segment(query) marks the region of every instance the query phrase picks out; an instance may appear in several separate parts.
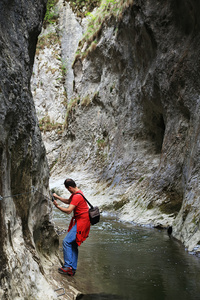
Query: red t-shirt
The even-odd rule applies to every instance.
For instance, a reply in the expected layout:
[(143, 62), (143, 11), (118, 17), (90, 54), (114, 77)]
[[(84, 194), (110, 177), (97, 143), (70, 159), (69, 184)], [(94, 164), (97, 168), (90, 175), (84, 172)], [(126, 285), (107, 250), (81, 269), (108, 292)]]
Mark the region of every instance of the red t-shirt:
[(76, 191), (78, 192), (74, 194), (73, 193), (70, 197), (70, 199), (72, 198), (71, 202), (69, 203), (75, 206), (74, 213), (74, 215), (75, 217), (87, 212), (88, 212), (89, 208), (87, 203), (83, 197), (79, 194), (76, 194), (79, 193), (83, 194), (81, 190)]
[(68, 231), (73, 227), (76, 222), (77, 224), (77, 230), (76, 239), (76, 243), (77, 243), (79, 247), (83, 241), (89, 236), (90, 226), (89, 212), (89, 208), (87, 203), (83, 197), (79, 194), (76, 194), (80, 192), (82, 194), (81, 190), (78, 190), (77, 193), (71, 195), (70, 197), (71, 201), (70, 204), (75, 205), (74, 214), (74, 216), (71, 221), (69, 225)]

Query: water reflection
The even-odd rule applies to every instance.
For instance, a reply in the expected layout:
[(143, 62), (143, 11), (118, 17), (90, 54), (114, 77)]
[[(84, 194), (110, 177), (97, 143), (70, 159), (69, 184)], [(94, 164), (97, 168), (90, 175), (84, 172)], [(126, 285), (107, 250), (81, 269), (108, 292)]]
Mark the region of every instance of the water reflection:
[(188, 254), (181, 245), (169, 237), (165, 231), (132, 226), (131, 224), (123, 224), (113, 220), (103, 219), (99, 224), (92, 227), (90, 237), (81, 245), (79, 253), (79, 261), (77, 273), (74, 278), (74, 282), (77, 288), (85, 294), (81, 299), (134, 299), (138, 300), (153, 299), (169, 299), (171, 300), (179, 298), (188, 300), (200, 299), (200, 259)]

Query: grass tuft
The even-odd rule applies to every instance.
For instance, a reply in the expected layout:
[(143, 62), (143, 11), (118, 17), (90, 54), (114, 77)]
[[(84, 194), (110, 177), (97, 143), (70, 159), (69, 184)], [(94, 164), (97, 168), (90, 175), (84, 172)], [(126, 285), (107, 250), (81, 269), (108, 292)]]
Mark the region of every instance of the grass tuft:
[[(103, 26), (111, 17), (115, 17), (116, 21), (120, 21), (122, 18), (123, 14), (126, 9), (131, 7), (134, 3), (134, 0), (102, 0), (100, 5), (97, 10), (93, 13), (87, 13), (87, 16), (89, 16), (89, 21), (87, 27), (87, 29), (82, 39), (79, 43), (78, 51), (78, 55), (76, 55), (74, 63), (79, 59), (83, 60), (89, 54), (96, 49), (98, 41), (100, 37), (102, 30)], [(82, 52), (83, 47), (84, 47), (84, 49), (86, 44), (86, 48), (84, 52)]]

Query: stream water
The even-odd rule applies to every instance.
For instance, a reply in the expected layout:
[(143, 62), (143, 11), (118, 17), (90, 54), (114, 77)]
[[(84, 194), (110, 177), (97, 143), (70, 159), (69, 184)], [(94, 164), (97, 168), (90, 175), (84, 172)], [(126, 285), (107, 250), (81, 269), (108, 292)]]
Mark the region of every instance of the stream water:
[[(185, 299), (189, 300), (200, 299), (200, 259), (187, 253), (182, 245), (173, 239), (169, 237), (166, 231), (151, 228), (137, 227), (131, 224), (124, 224), (112, 218), (102, 217), (99, 224), (92, 226), (90, 236), (79, 248), (79, 258), (78, 267), (76, 275), (72, 280), (78, 290), (82, 291), (84, 295), (81, 299), (87, 300), (104, 299), (129, 299), (142, 300)], [(57, 224), (67, 225), (69, 221), (63, 214), (56, 213), (54, 217)], [(61, 236), (61, 241), (65, 235)]]

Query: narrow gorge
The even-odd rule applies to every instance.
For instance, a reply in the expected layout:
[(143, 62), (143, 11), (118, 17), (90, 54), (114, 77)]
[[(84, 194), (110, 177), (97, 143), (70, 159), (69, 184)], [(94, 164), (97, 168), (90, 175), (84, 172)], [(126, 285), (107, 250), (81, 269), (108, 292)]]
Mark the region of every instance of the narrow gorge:
[[(35, 69), (33, 77), (33, 94), (38, 112), (51, 170), (51, 187), (58, 188), (59, 180), (69, 175), (75, 176), (96, 204), (101, 205), (102, 210), (117, 214), (121, 220), (163, 228), (172, 227), (172, 235), (182, 242), (189, 251), (198, 251), (200, 238), (199, 227), (199, 110), (199, 85), (198, 81), (199, 59), (199, 22), (197, 17), (200, 7), (197, 1), (167, 1), (161, 4), (155, 1), (119, 1), (113, 2), (105, 1), (88, 15), (77, 9), (70, 3), (59, 1), (56, 9), (58, 16), (56, 24), (45, 29), (41, 38), (45, 35), (50, 38), (36, 58)], [(47, 57), (50, 50), (55, 55), (55, 45), (52, 38), (55, 33), (58, 33), (60, 43), (59, 47), (60, 59)], [(57, 63), (57, 71), (49, 69), (49, 63)], [(38, 76), (42, 72), (49, 75)], [(39, 79), (44, 83), (42, 88)], [(64, 67), (64, 73), (60, 74)]]
[[(162, 3), (154, 0), (78, 1), (51, 1), (52, 6), (46, 8), (47, 0), (23, 1), (2, 0), (0, 4), (0, 62), (1, 66), (0, 97), (0, 157), (1, 167), (0, 176), (1, 280), (0, 293), (1, 299), (57, 299), (55, 289), (60, 286), (51, 273), (50, 267), (59, 263), (58, 237), (53, 224), (49, 188), (64, 194), (63, 182), (66, 177), (73, 177), (92, 203), (98, 205), (103, 212), (116, 215), (123, 222), (159, 228), (172, 229), (172, 236), (183, 244), (187, 251), (198, 255), (200, 248), (199, 202), (200, 192), (200, 85), (199, 81), (200, 61), (200, 3), (196, 0), (166, 0)], [(70, 297), (75, 298), (77, 292), (72, 287)]]

